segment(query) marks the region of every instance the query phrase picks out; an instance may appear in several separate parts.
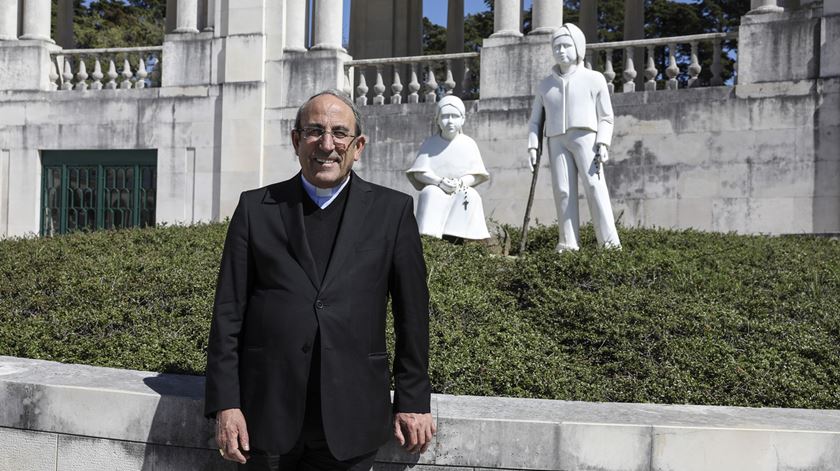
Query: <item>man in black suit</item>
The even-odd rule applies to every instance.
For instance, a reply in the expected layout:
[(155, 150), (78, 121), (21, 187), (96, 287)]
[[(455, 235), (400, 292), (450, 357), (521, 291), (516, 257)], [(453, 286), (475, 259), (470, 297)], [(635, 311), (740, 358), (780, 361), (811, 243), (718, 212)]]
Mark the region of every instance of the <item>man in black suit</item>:
[[(290, 180), (243, 193), (229, 225), (220, 269), (208, 348), (205, 413), (217, 420), (216, 439), (223, 458), (245, 464), (242, 469), (370, 469), (377, 449), (393, 434), (410, 453), (424, 452), (436, 430), (430, 411), (430, 385), (428, 377), (428, 294), (422, 250), (410, 196), (364, 181), (350, 170), (366, 145), (359, 116), (352, 102), (338, 91), (325, 91), (309, 99), (299, 110), (291, 136), (302, 170)], [(395, 391), (391, 407), (385, 334), (386, 304), (390, 293), (395, 327), (394, 377)]]

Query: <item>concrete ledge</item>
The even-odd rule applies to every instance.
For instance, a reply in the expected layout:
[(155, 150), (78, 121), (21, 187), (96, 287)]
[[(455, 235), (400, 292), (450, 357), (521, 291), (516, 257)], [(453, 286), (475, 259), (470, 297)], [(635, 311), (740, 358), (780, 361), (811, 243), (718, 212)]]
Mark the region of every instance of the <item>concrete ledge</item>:
[[(840, 469), (840, 410), (771, 409), (675, 405), (597, 403), (505, 398), (435, 395), (432, 402), (439, 432), (429, 452), (419, 457), (405, 454), (393, 441), (379, 451), (376, 469), (453, 470), (482, 468), (552, 470), (714, 471), (739, 470), (764, 471), (826, 471)], [(88, 470), (107, 469), (233, 469), (218, 458), (212, 442), (213, 424), (201, 416), (204, 377), (161, 374), (6, 357), (0, 357), (0, 444), (0, 470), (84, 469)]]

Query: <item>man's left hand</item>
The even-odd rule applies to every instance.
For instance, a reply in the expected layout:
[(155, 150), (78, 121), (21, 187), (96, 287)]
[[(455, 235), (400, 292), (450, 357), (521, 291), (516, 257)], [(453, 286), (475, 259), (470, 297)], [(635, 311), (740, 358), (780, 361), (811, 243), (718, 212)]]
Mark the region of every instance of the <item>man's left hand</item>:
[(404, 413), (400, 412), (395, 414), (394, 419), (394, 435), (398, 442), (410, 453), (416, 454), (425, 452), (431, 442), (433, 436), (436, 432), (436, 426), (431, 413)]

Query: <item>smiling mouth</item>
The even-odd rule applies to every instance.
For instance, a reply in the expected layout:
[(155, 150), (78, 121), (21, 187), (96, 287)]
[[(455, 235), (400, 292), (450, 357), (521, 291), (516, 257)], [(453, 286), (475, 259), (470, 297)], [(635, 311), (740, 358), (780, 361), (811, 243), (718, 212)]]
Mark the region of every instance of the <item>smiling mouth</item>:
[(319, 164), (321, 165), (338, 164), (339, 161), (334, 159), (326, 158), (322, 159), (318, 158), (313, 159)]

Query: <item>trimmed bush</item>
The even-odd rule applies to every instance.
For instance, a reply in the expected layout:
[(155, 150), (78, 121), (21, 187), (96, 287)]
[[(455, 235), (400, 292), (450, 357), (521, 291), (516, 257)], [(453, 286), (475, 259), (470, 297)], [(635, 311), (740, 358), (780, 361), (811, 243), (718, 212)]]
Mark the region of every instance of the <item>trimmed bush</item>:
[[(431, 301), (431, 376), (435, 392), (576, 400), (821, 408), (840, 408), (840, 242), (825, 238), (748, 236), (682, 231), (620, 228), (624, 250), (597, 250), (591, 227), (583, 228), (584, 249), (573, 253), (555, 254), (556, 227), (538, 227), (530, 232), (527, 254), (516, 257), (497, 256), (481, 244), (456, 245), (424, 237)], [(42, 239), (0, 241), (0, 354), (153, 371), (202, 374), (216, 277), (226, 224), (90, 233)], [(518, 230), (507, 228), (516, 247)]]

